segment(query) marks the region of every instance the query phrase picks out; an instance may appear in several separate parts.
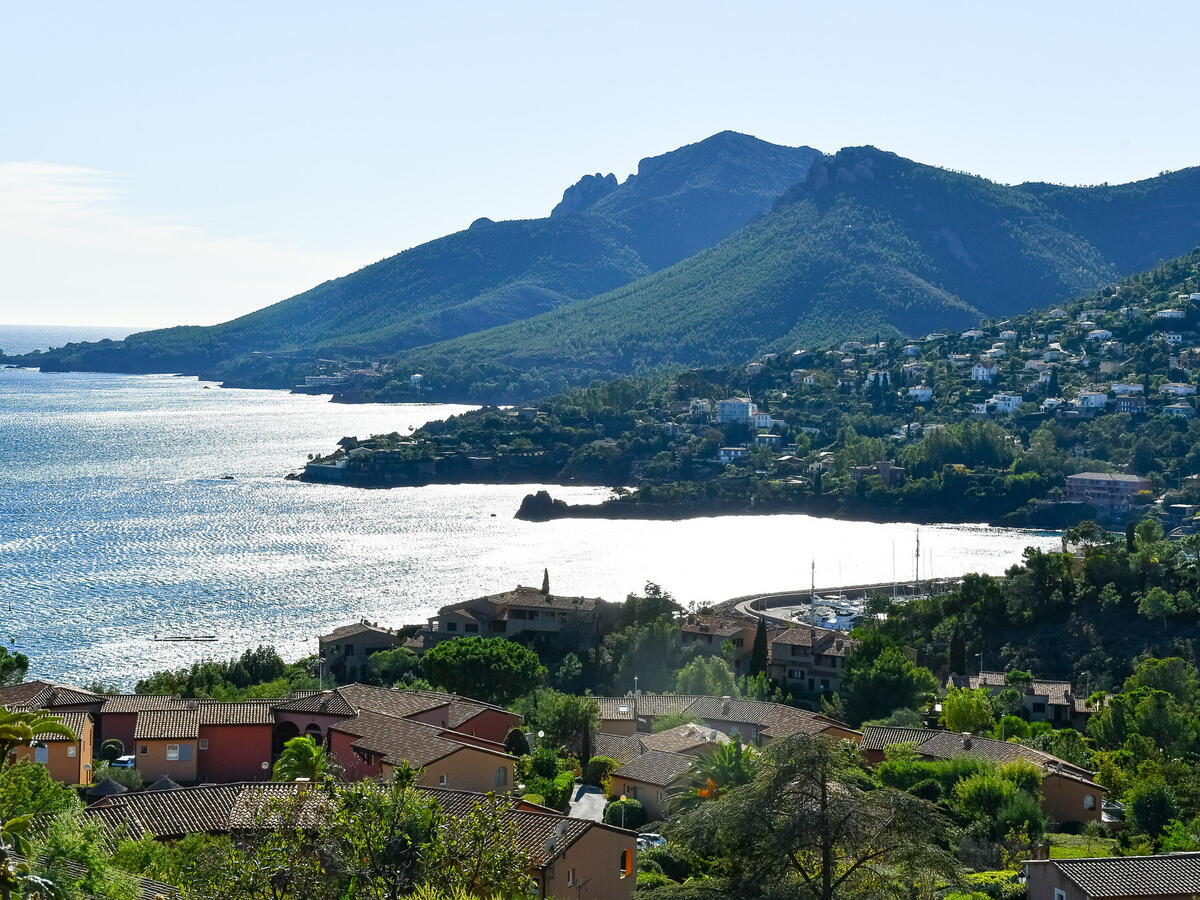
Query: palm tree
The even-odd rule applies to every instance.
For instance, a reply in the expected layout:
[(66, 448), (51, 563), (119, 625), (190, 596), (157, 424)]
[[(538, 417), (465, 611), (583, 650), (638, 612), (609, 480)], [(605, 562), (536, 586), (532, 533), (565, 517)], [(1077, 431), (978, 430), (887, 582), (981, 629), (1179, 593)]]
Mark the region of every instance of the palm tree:
[(735, 739), (726, 743), (718, 745), (710, 758), (699, 758), (693, 765), (686, 782), (676, 794), (671, 804), (673, 809), (681, 809), (693, 806), (704, 801), (717, 799), (726, 791), (752, 781), (759, 770), (760, 764), (758, 753)]
[(294, 781), (298, 779), (306, 779), (315, 783), (324, 783), (332, 780), (334, 766), (330, 756), (312, 737), (307, 735), (290, 739), (285, 743), (283, 751), (275, 764), (273, 775), (274, 781)]
[(8, 765), (10, 756), (17, 748), (32, 744), (38, 735), (53, 735), (72, 740), (79, 740), (77, 736), (59, 719), (41, 710), (23, 711), (10, 711), (0, 707), (0, 770)]

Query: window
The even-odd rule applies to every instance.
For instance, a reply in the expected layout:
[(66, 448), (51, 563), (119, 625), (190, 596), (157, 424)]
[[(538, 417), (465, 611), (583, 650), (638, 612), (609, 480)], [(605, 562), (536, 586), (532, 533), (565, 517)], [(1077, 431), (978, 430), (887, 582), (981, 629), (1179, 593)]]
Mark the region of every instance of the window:
[(1034, 702), (1032, 705), (1032, 711), (1035, 713), (1045, 713), (1046, 709), (1046, 704), (1043, 702)]
[(446, 786), (448, 782), (447, 781), (447, 775), (441, 774), (439, 777), (439, 786)]
[(67, 754), (66, 754), (68, 758), (75, 758), (77, 755), (77, 747), (73, 745), (67, 747)]
[(182, 761), (189, 761), (193, 759), (193, 746), (190, 744), (180, 745), (179, 760)]
[(1095, 810), (1095, 796), (1088, 794), (1083, 797), (1083, 808), (1086, 810)]
[(205, 738), (198, 739), (198, 749), (202, 751), (207, 751), (209, 748), (209, 739)]
[(1064, 890), (1055, 887), (1054, 892), (1054, 900), (1066, 900), (1066, 894)]
[(507, 766), (497, 766), (495, 773), (495, 786), (502, 787), (507, 785)]
[(49, 758), (48, 747), (43, 745), (34, 747), (34, 762), (40, 764), (48, 764)]
[(628, 848), (622, 851), (620, 858), (619, 869), (621, 878), (627, 877), (633, 874), (633, 859), (632, 854)]
[(346, 656), (354, 656), (355, 648), (353, 644), (346, 644), (344, 654)]
[(457, 623), (452, 621), (446, 623), (446, 630), (452, 632), (457, 631)]
[(139, 755), (145, 756), (148, 755), (148, 746), (142, 744), (139, 748)]
[(166, 747), (166, 759), (169, 761), (178, 761), (180, 758), (180, 746), (176, 744), (168, 744)]
[(478, 628), (478, 623), (466, 623), (464, 627), (465, 632), (470, 633), (477, 633), (479, 629)]
[(576, 874), (574, 868), (569, 868), (567, 874), (567, 886), (575, 886), (575, 881)]

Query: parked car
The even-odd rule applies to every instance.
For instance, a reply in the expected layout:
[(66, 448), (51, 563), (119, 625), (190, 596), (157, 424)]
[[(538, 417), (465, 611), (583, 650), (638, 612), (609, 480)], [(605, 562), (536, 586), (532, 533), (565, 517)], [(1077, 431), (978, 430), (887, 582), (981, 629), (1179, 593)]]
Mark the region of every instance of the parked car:
[(124, 755), (119, 757), (110, 764), (112, 768), (133, 769), (135, 768), (135, 759), (134, 755)]
[(661, 835), (656, 833), (644, 833), (638, 835), (636, 843), (638, 850), (646, 850), (655, 847), (663, 846), (667, 840)]

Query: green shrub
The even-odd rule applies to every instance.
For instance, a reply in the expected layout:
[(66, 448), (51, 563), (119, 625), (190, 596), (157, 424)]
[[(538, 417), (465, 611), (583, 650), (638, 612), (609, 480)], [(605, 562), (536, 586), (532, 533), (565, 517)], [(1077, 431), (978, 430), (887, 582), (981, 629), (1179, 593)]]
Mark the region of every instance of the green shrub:
[[(574, 785), (573, 775), (569, 772), (560, 772), (552, 779), (546, 781), (547, 787), (543, 788), (545, 799), (545, 805), (564, 811), (568, 808)], [(544, 783), (539, 780), (540, 787)]]
[(527, 793), (522, 796), (522, 800), (525, 802), (541, 806), (546, 806), (545, 798), (542, 794), (534, 793)]
[(526, 735), (522, 728), (518, 727), (513, 727), (507, 734), (504, 743), (506, 752), (518, 758), (529, 754), (530, 750), (528, 740)]
[(537, 748), (530, 761), (531, 772), (538, 777), (550, 779), (554, 778), (560, 771), (557, 752), (546, 743)]
[[(634, 799), (611, 801), (605, 808), (603, 818), (605, 823), (610, 825), (623, 826), (628, 829), (636, 829), (645, 824), (647, 817), (645, 809), (641, 803)], [(624, 819), (622, 815), (622, 808), (624, 812)]]
[(943, 795), (943, 790), (941, 784), (936, 780), (932, 778), (928, 778), (913, 785), (909, 790), (910, 793), (917, 797), (933, 803), (939, 802)]
[(638, 855), (639, 870), (646, 866), (653, 866), (674, 881), (681, 882), (697, 873), (696, 868), (697, 860), (677, 844), (669, 842), (664, 845), (647, 849)]
[(584, 773), (583, 782), (590, 785), (600, 786), (612, 773), (619, 765), (614, 759), (604, 756), (597, 756), (590, 759)]
[(639, 871), (637, 877), (637, 882), (636, 886), (638, 891), (649, 890), (665, 885), (676, 884), (671, 879), (660, 873), (645, 871)]

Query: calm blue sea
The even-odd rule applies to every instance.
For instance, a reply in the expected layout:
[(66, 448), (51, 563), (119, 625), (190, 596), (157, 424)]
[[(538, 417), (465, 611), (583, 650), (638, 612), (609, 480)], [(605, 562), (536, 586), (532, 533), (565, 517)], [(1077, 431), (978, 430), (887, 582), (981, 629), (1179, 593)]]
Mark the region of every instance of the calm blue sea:
[[(555, 591), (618, 599), (654, 579), (685, 601), (716, 601), (761, 590), (780, 590), (808, 584), (813, 558), (821, 586), (910, 577), (914, 527), (842, 522), (799, 516), (725, 517), (673, 522), (563, 521), (539, 525), (511, 518), (528, 486), (436, 486), (375, 491), (283, 481), (308, 453), (328, 451), (342, 435), (404, 430), (464, 409), (447, 406), (333, 405), (322, 398), (267, 391), (227, 390), (186, 377), (47, 373), (0, 368), (0, 641), (32, 656), (32, 674), (79, 683), (99, 679), (128, 685), (147, 670), (185, 664), (203, 655), (225, 657), (266, 641), (292, 657), (315, 651), (317, 633), (362, 616), (392, 625), (424, 619), (443, 604), (539, 581), (548, 566)], [(1054, 545), (1055, 537), (972, 526), (921, 528), (922, 573), (1001, 572), (1027, 544)], [(156, 634), (216, 634), (214, 644), (157, 643)], [(554, 495), (583, 502), (604, 497), (600, 489), (552, 487)]]

